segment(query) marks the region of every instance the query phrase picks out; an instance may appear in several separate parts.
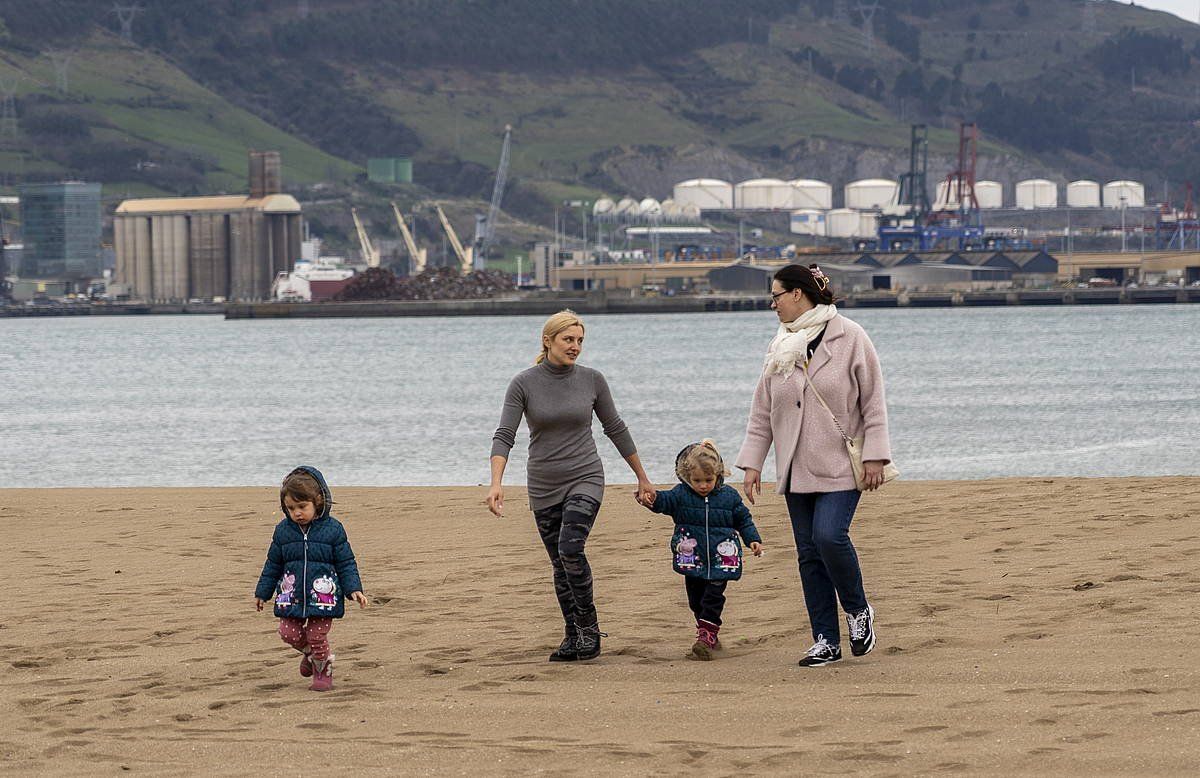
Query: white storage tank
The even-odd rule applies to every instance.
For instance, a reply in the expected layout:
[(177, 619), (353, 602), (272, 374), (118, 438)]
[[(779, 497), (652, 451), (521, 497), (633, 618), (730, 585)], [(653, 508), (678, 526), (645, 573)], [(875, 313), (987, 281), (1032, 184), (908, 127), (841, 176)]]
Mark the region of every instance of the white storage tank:
[(1111, 181), (1105, 185), (1103, 191), (1103, 200), (1105, 208), (1122, 208), (1122, 197), (1124, 207), (1144, 207), (1145, 203), (1144, 186), (1138, 182), (1126, 180)]
[(648, 218), (656, 218), (661, 217), (663, 211), (661, 203), (656, 199), (652, 197), (647, 197), (640, 201), (638, 208), (638, 214), (643, 217)]
[(881, 208), (895, 202), (898, 186), (896, 181), (881, 179), (864, 179), (851, 182), (844, 187), (845, 205), (846, 209), (866, 209)]
[(826, 215), (826, 233), (828, 237), (839, 238), (853, 238), (860, 229), (860, 216), (858, 211), (850, 208), (842, 208), (828, 211)]
[(661, 212), (663, 217), (668, 220), (678, 220), (681, 213), (680, 207), (673, 198), (667, 198), (661, 202)]
[(694, 223), (700, 222), (701, 218), (701, 210), (699, 206), (694, 203), (685, 203), (680, 208), (680, 216), (682, 221)]
[(726, 181), (715, 179), (702, 178), (684, 181), (675, 185), (673, 189), (673, 198), (682, 208), (693, 204), (700, 210), (728, 210), (733, 208), (733, 185)]
[(624, 197), (617, 203), (613, 212), (616, 217), (623, 218), (637, 217), (638, 213), (639, 205), (637, 201), (630, 197)]
[(878, 234), (878, 222), (879, 218), (877, 214), (869, 212), (860, 212), (858, 228), (853, 237), (863, 238), (874, 237)]
[(828, 210), (832, 208), (832, 186), (824, 181), (805, 179), (795, 179), (789, 182), (793, 188), (792, 195), (792, 208), (803, 210)]
[(1054, 182), (1043, 179), (1030, 179), (1016, 183), (1016, 207), (1021, 209), (1054, 208), (1058, 206), (1058, 195), (1057, 186)]
[(609, 197), (601, 197), (594, 202), (593, 209), (593, 216), (599, 219), (604, 219), (611, 218), (616, 207), (616, 203)]
[(778, 179), (762, 178), (747, 180), (735, 186), (734, 198), (735, 207), (743, 210), (791, 210), (793, 200), (791, 184)]
[(1068, 183), (1066, 190), (1066, 202), (1068, 207), (1081, 208), (1099, 208), (1101, 204), (1101, 188), (1098, 182), (1090, 180), (1079, 180)]
[(1000, 182), (988, 180), (976, 181), (975, 190), (976, 197), (980, 209), (998, 209), (1003, 207), (1003, 186)]
[(800, 209), (792, 212), (790, 218), (790, 231), (794, 234), (821, 237), (826, 237), (826, 217), (824, 211), (816, 209)]

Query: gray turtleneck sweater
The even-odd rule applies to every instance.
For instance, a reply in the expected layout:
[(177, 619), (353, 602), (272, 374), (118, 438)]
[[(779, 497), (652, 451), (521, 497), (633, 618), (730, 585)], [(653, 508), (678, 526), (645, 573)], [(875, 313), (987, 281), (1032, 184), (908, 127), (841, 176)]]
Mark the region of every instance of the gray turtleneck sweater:
[(511, 382), (506, 392), (500, 423), (494, 435), (491, 455), (508, 458), (523, 414), (530, 430), (527, 472), (530, 506), (535, 510), (559, 504), (571, 494), (583, 494), (602, 501), (604, 488), (604, 472), (592, 434), (592, 414), (600, 419), (605, 435), (610, 438), (623, 458), (636, 453), (634, 441), (617, 411), (605, 379), (599, 371), (579, 365), (562, 367), (544, 361), (518, 374)]

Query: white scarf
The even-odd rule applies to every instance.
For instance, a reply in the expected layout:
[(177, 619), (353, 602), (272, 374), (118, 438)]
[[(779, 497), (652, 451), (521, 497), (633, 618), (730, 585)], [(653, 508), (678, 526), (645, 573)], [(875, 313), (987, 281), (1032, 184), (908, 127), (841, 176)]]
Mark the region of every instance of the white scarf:
[(836, 305), (820, 304), (809, 310), (793, 321), (781, 324), (777, 333), (770, 344), (765, 361), (765, 366), (768, 372), (789, 375), (807, 359), (808, 344), (825, 330), (827, 322), (837, 315)]

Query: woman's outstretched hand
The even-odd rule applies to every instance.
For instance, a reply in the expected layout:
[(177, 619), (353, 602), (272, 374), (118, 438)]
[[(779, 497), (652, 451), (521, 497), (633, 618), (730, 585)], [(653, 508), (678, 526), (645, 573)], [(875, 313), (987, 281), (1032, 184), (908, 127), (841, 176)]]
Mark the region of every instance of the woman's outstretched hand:
[(486, 499), (486, 504), (488, 508), (495, 516), (499, 517), (503, 515), (503, 505), (504, 499), (502, 486), (497, 484), (490, 487)]
[(748, 500), (752, 505), (756, 503), (756, 496), (761, 494), (761, 471), (754, 469), (746, 468), (743, 486), (745, 494)]

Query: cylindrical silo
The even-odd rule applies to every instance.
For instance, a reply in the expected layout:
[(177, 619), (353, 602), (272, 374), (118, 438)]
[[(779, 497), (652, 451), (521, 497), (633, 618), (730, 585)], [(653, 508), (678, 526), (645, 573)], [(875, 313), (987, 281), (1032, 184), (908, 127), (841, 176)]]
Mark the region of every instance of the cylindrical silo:
[(183, 214), (177, 214), (170, 217), (169, 224), (172, 234), (170, 262), (174, 281), (173, 286), (172, 298), (178, 300), (187, 300), (189, 295), (189, 260), (188, 217)]
[(1141, 207), (1145, 205), (1144, 187), (1140, 182), (1125, 180), (1119, 180), (1106, 183), (1103, 190), (1103, 197), (1104, 207), (1109, 208), (1132, 207)]
[(1016, 207), (1022, 209), (1053, 208), (1057, 207), (1058, 201), (1057, 185), (1051, 181), (1043, 179), (1030, 179), (1016, 183)]
[(789, 182), (792, 187), (792, 203), (794, 208), (801, 210), (808, 210), (813, 209), (824, 211), (832, 208), (832, 186), (824, 181), (806, 179), (796, 179)]
[(824, 210), (812, 209), (799, 209), (792, 212), (790, 218), (790, 231), (794, 234), (822, 237), (826, 236), (826, 219)]
[(734, 193), (734, 203), (736, 208), (742, 210), (790, 210), (792, 206), (792, 188), (790, 184), (778, 179), (761, 178), (744, 181), (736, 185)]
[(1090, 180), (1077, 180), (1066, 185), (1066, 200), (1067, 206), (1075, 208), (1097, 208), (1101, 206), (1101, 188), (1098, 182)]
[(846, 209), (868, 209), (881, 208), (895, 202), (898, 186), (897, 182), (883, 179), (864, 179), (848, 183), (844, 188), (845, 204)]
[(131, 255), (125, 239), (127, 217), (116, 215), (113, 221), (114, 243), (114, 250), (116, 262), (114, 280), (121, 285), (131, 286), (133, 282)]
[[(135, 294), (139, 297), (145, 299), (152, 299), (154, 277), (151, 232), (151, 218), (147, 216), (134, 216), (127, 228), (132, 231), (132, 236), (134, 259)], [(127, 231), (127, 240), (131, 237)]]
[(833, 238), (853, 238), (860, 228), (860, 215), (858, 210), (847, 208), (829, 210), (826, 216), (826, 234)]
[(879, 218), (877, 214), (870, 212), (860, 212), (858, 228), (852, 237), (876, 237), (878, 230), (878, 224)]
[(1003, 186), (1000, 182), (988, 180), (977, 181), (975, 185), (975, 194), (980, 209), (997, 209), (1003, 207)]
[(673, 198), (682, 207), (692, 204), (696, 206), (701, 210), (728, 210), (733, 208), (733, 186), (728, 182), (716, 179), (701, 178), (684, 181), (675, 185), (673, 189)]

